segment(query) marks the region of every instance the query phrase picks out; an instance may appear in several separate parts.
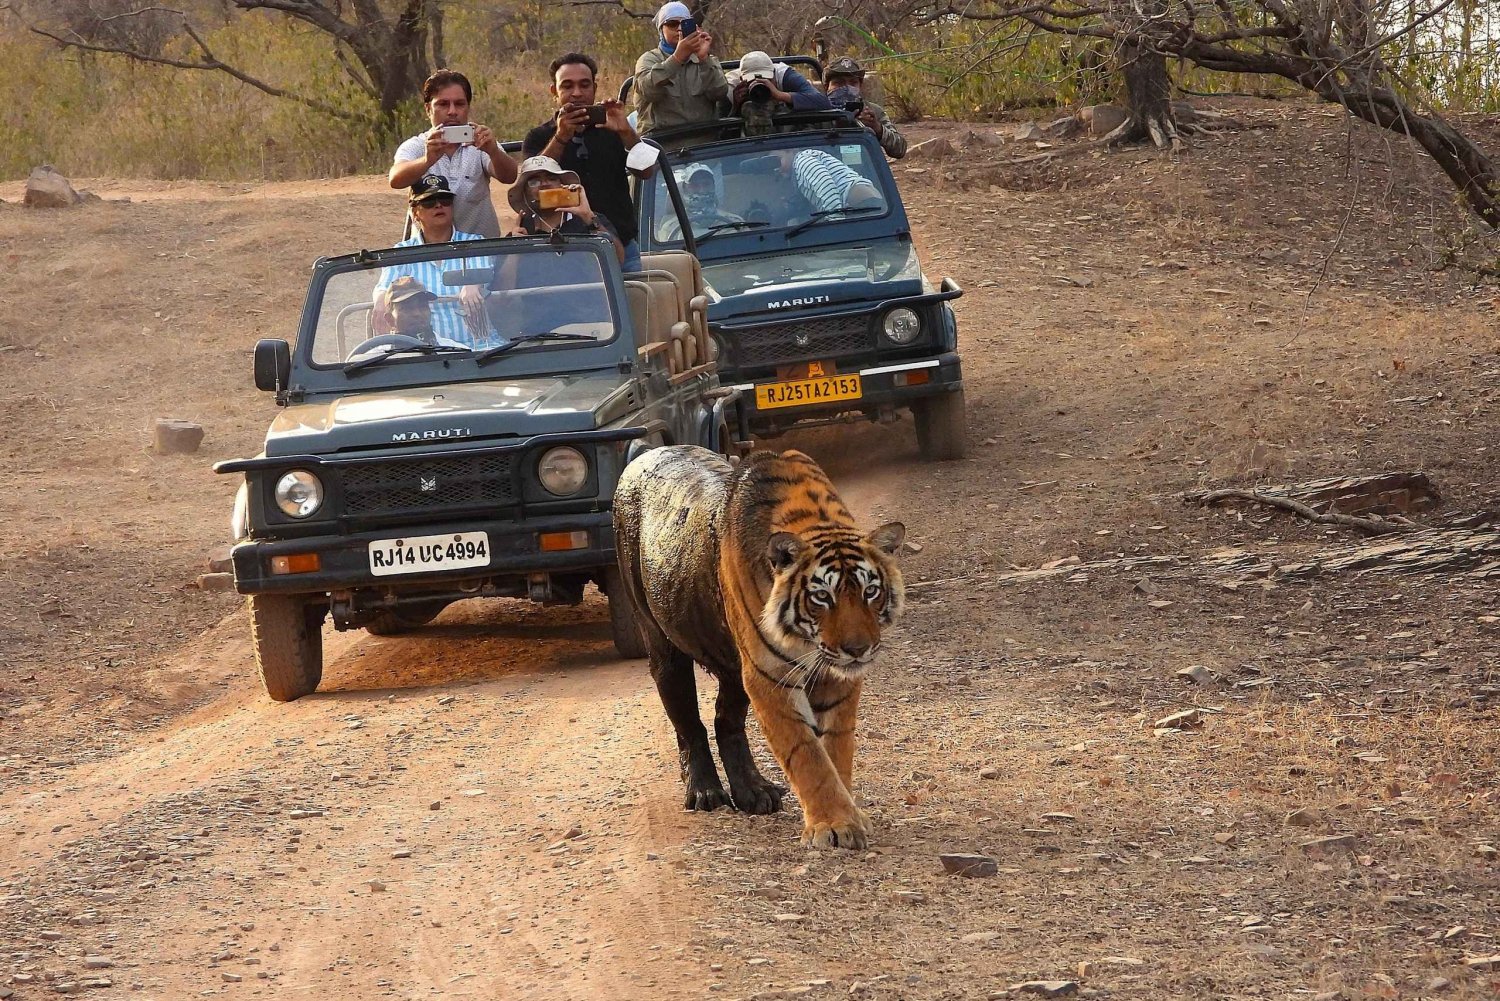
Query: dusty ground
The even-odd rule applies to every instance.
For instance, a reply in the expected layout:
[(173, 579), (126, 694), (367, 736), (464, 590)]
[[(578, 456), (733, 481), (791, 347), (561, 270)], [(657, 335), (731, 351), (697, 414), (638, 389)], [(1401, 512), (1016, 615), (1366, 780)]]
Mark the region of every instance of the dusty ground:
[[(232, 483), (209, 472), (211, 460), (253, 453), (272, 407), (249, 387), (249, 346), (259, 336), (290, 333), (312, 257), (393, 239), (399, 206), (378, 179), (259, 186), (83, 182), (111, 200), (56, 216), (0, 206), (0, 394), (8, 430), (0, 455), (13, 480), (0, 512), (0, 997), (46, 997), (70, 983), (97, 997), (229, 996), (595, 998), (793, 997), (986, 998), (1022, 981), (1074, 979), (1090, 995), (1138, 998), (1491, 998), (1500, 978), (1465, 961), (1500, 953), (1496, 715), (1500, 604), (1494, 578), (1326, 576), (1310, 583), (1091, 570), (1049, 583), (1001, 583), (1002, 573), (1069, 557), (1200, 554), (1233, 546), (1292, 563), (1352, 539), (1266, 512), (1185, 506), (1183, 489), (1403, 468), (1426, 469), (1455, 513), (1500, 507), (1500, 353), (1495, 290), (1429, 267), (1458, 219), (1429, 164), (1316, 108), (1247, 104), (1229, 109), (1246, 125), (1174, 160), (1132, 151), (1008, 169), (1016, 143), (897, 166), (931, 272), (958, 278), (973, 458), (941, 468), (918, 463), (910, 427), (807, 433), (790, 441), (821, 456), (865, 519), (903, 518), (921, 551), (907, 557), (912, 607), (867, 691), (858, 779), (878, 826), (875, 851), (807, 853), (795, 845), (796, 819), (682, 814), (670, 730), (641, 664), (613, 660), (603, 606), (547, 611), (508, 602), (456, 607), (412, 638), (331, 637), (323, 693), (283, 707), (260, 694), (235, 599), (190, 587), (205, 555), (224, 540)], [(162, 459), (145, 450), (155, 416), (187, 416), (209, 428), (201, 455)], [(944, 876), (937, 853), (984, 851), (1001, 865), (989, 880)], [(1204, 708), (1202, 728), (1157, 736), (1152, 722), (1188, 705)], [(1308, 856), (1300, 843), (1333, 832), (1355, 835), (1354, 850)], [(1223, 673), (1226, 684), (1197, 689), (1173, 673), (1195, 663)], [(958, 139), (967, 128), (915, 128)], [(1306, 807), (1313, 827), (1284, 823)]]

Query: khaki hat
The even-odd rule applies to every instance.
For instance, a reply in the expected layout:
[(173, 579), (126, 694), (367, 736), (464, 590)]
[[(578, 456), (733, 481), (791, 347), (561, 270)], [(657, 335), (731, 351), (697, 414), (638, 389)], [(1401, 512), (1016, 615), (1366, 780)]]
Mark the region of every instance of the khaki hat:
[(427, 289), (422, 283), (412, 276), (403, 276), (394, 280), (387, 290), (387, 302), (392, 305), (420, 296), (425, 297), (429, 300), (437, 299), (436, 295)]
[(765, 51), (752, 51), (745, 54), (740, 60), (738, 70), (739, 78), (743, 81), (759, 79), (774, 80), (775, 70), (771, 58)]
[(825, 79), (831, 76), (852, 76), (863, 77), (866, 71), (854, 58), (847, 56), (836, 59), (828, 65), (824, 73)]
[(563, 168), (554, 158), (538, 155), (525, 160), (520, 164), (516, 181), (512, 185), (508, 194), (508, 201), (511, 207), (520, 214), (529, 210), (525, 202), (526, 187), (529, 179), (538, 175), (547, 174), (556, 177), (565, 185), (577, 185), (581, 183), (578, 175), (574, 172)]

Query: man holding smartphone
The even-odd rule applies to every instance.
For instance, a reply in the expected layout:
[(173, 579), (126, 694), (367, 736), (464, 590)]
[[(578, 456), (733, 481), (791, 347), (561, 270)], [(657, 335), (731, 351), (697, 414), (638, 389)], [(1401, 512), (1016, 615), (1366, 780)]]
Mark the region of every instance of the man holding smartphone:
[[(445, 177), (454, 196), (454, 223), (459, 230), (491, 238), (500, 237), (500, 224), (490, 197), (489, 181), (493, 177), (506, 184), (516, 180), (517, 164), (502, 150), (490, 129), (469, 119), (473, 88), (464, 74), (444, 69), (433, 74), (422, 84), (423, 105), (433, 128), (410, 138), (398, 147), (388, 176), (392, 188), (409, 188), (422, 177), (434, 174)], [(408, 216), (407, 237), (412, 233), (412, 217)]]
[(715, 121), (719, 116), (719, 103), (728, 97), (728, 82), (718, 59), (709, 53), (714, 39), (699, 26), (686, 4), (672, 0), (659, 9), (654, 20), (658, 33), (658, 46), (640, 56), (636, 64), (633, 90), (640, 132), (647, 136), (654, 130), (694, 123)]
[(826, 94), (832, 106), (850, 110), (862, 125), (877, 136), (883, 150), (891, 159), (901, 159), (907, 153), (908, 141), (892, 124), (889, 117), (882, 106), (863, 98), (865, 70), (854, 58), (846, 56), (833, 60), (825, 71)]
[(636, 217), (628, 182), (630, 174), (646, 178), (654, 172), (657, 155), (655, 147), (641, 142), (620, 101), (609, 99), (597, 105), (597, 61), (585, 54), (572, 52), (552, 61), (550, 90), (558, 106), (553, 119), (531, 130), (524, 140), (523, 155), (527, 158), (546, 156), (577, 175), (593, 209), (605, 217), (624, 247), (624, 270), (629, 272), (641, 270)]

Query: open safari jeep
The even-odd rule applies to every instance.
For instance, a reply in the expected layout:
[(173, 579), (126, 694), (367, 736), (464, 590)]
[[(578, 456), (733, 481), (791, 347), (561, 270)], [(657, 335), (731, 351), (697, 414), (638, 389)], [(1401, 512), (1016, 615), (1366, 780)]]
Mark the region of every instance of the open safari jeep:
[[(283, 407), (269, 428), (261, 456), (218, 463), (215, 471), (245, 476), (234, 510), (232, 559), (235, 588), (248, 597), (257, 664), (269, 696), (283, 702), (313, 692), (322, 678), (321, 628), (330, 614), (336, 628), (387, 634), (423, 626), (452, 601), (475, 597), (529, 598), (542, 603), (578, 604), (591, 581), (608, 595), (615, 644), (625, 656), (643, 655), (628, 601), (618, 587), (610, 508), (617, 477), (637, 452), (661, 444), (696, 444), (727, 453), (738, 430), (738, 393), (719, 389), (698, 263), (688, 251), (648, 254), (643, 273), (623, 276), (611, 244), (597, 237), (535, 238), (478, 241), (367, 252), (317, 261), (294, 348), (283, 340), (260, 340), (254, 356), (254, 381)], [(375, 305), (388, 285), (406, 297), (388, 311)]]
[(685, 246), (673, 195), (681, 189), (710, 299), (709, 324), (722, 350), (720, 378), (744, 391), (749, 429), (758, 437), (772, 437), (794, 426), (864, 420), (895, 421), (900, 411), (911, 411), (921, 452), (930, 459), (960, 459), (966, 451), (965, 409), (956, 320), (950, 303), (964, 291), (948, 277), (934, 283), (923, 273), (899, 191), (876, 137), (841, 110), (779, 115), (772, 133), (745, 137), (742, 120), (729, 119), (652, 134), (673, 156), (671, 188), (663, 171), (638, 191), (642, 249), (660, 251)]

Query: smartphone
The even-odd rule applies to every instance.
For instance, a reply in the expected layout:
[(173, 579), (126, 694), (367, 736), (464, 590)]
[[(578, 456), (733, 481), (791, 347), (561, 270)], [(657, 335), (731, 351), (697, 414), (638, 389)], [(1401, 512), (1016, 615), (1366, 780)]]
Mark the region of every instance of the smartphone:
[(471, 124), (441, 126), (441, 135), (444, 142), (455, 144), (470, 144), (474, 142), (476, 133), (475, 126)]
[(685, 38), (695, 33), (698, 29), (698, 24), (694, 18), (689, 17), (682, 20), (681, 25), (681, 37)]
[(603, 126), (606, 121), (606, 109), (604, 105), (599, 104), (587, 106), (588, 118), (589, 124), (593, 126)]
[(544, 188), (537, 192), (538, 207), (545, 210), (551, 210), (576, 207), (581, 203), (580, 193), (577, 186), (570, 185), (558, 188)]

